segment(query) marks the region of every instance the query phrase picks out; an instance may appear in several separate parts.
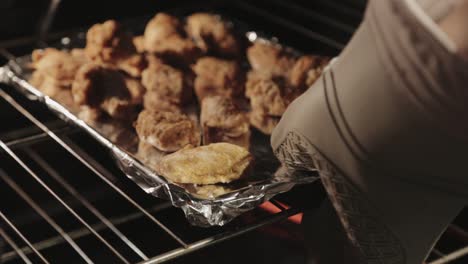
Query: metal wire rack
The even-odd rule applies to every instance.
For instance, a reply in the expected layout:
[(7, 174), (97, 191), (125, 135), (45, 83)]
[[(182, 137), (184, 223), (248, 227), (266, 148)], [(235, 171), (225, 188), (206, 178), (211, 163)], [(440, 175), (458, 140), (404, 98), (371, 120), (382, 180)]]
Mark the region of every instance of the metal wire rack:
[[(268, 202), (267, 207), (275, 209), (269, 212), (259, 209), (249, 213), (247, 217), (221, 228), (200, 229), (188, 225), (179, 211), (171, 207), (170, 203), (145, 195), (118, 171), (104, 150), (82, 132), (53, 116), (41, 104), (30, 102), (9, 86), (0, 86), (0, 110), (7, 120), (1, 120), (5, 127), (0, 127), (0, 191), (2, 198), (0, 209), (0, 236), (6, 243), (4, 252), (0, 252), (0, 262), (11, 263), (21, 262), (30, 263), (59, 262), (64, 259), (78, 259), (82, 262), (93, 263), (98, 261), (132, 263), (158, 263), (168, 261), (197, 250), (211, 246), (269, 225), (283, 221), (301, 213), (306, 208), (301, 204), (293, 203), (293, 207), (285, 206), (290, 199), (287, 194)], [(288, 34), (292, 43), (302, 43), (300, 49), (319, 50), (333, 54), (340, 50), (359, 22), (362, 10), (347, 1), (315, 1), (318, 7), (342, 14), (341, 19), (330, 13), (321, 13), (304, 8), (302, 1), (295, 1), (291, 4), (276, 0), (251, 2), (236, 1), (221, 9), (235, 14), (248, 23), (253, 19), (261, 20), (282, 34)], [(468, 247), (459, 247), (468, 244), (468, 232), (454, 223), (442, 238), (458, 242), (449, 249), (434, 249), (430, 258), (433, 264), (456, 263), (468, 255)], [(318, 205), (323, 197), (323, 192), (316, 186), (317, 191), (314, 204), (308, 206)], [(327, 25), (326, 29), (319, 31), (308, 22), (315, 22)], [(52, 21), (47, 18), (41, 33), (43, 37)], [(14, 55), (4, 48), (0, 53), (9, 60)], [(51, 1), (51, 14), (55, 11), (59, 1)], [(307, 45), (303, 40), (311, 41), (319, 44)], [(280, 15), (278, 9), (289, 11)]]

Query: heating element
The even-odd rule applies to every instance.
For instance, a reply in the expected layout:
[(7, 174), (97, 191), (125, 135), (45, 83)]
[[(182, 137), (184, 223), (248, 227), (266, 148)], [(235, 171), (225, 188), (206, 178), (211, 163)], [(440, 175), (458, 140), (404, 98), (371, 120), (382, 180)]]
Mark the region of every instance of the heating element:
[[(9, 263), (78, 263), (113, 262), (134, 263), (159, 263), (171, 260), (175, 263), (184, 263), (217, 255), (224, 244), (239, 242), (236, 247), (251, 246), (243, 243), (242, 237), (267, 240), (272, 238), (280, 240), (286, 253), (285, 246), (300, 248), (302, 243), (301, 230), (298, 226), (302, 211), (315, 209), (326, 196), (320, 184), (296, 187), (291, 192), (283, 194), (238, 218), (224, 227), (200, 228), (189, 225), (182, 212), (165, 201), (145, 194), (119, 170), (106, 150), (86, 134), (56, 117), (39, 103), (30, 101), (12, 87), (0, 85), (0, 112), (2, 117), (0, 131), (0, 236), (5, 244), (0, 256), (0, 262)], [(260, 0), (255, 2), (247, 1), (217, 1), (172, 8), (170, 12), (189, 13), (204, 8), (230, 17), (251, 26), (256, 30), (275, 34), (281, 42), (306, 52), (336, 56), (349, 39), (362, 18), (364, 1), (332, 1), (328, 0), (302, 1)], [(446, 231), (428, 259), (429, 263), (468, 263), (468, 214), (465, 210)], [(30, 52), (36, 45), (36, 38), (9, 41), (1, 50), (4, 64), (8, 59)], [(55, 41), (65, 35), (59, 33), (46, 36), (59, 2), (53, 0), (39, 32), (41, 43)], [(228, 254), (236, 254), (225, 249), (224, 257), (231, 258)], [(186, 254), (197, 251), (192, 257)], [(165, 10), (151, 10), (152, 13)]]

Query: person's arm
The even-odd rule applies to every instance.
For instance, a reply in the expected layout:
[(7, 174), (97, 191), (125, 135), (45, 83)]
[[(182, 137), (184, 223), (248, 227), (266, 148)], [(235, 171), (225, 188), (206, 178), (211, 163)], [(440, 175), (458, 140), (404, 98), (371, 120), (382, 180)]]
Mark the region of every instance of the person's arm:
[(465, 87), (467, 75), (462, 73), (465, 66), (458, 59), (452, 42), (413, 0), (375, 0), (370, 2), (364, 21), (348, 45), (336, 61), (325, 70), (321, 78), (303, 95), (294, 101), (283, 116), (272, 136), (272, 145), (278, 157), (291, 169), (299, 164), (304, 168), (317, 169), (347, 235), (360, 254), (359, 263), (422, 263), (441, 234), (467, 201), (468, 179), (465, 172), (468, 124), (456, 120), (468, 114), (466, 106), (468, 91)]

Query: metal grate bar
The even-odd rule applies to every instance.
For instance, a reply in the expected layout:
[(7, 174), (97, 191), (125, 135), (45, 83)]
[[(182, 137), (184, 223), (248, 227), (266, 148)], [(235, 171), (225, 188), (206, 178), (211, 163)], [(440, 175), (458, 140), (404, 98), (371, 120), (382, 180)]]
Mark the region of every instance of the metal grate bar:
[(13, 231), (20, 237), (35, 254), (40, 258), (43, 263), (49, 263), (45, 258), (30, 242), (16, 227), (2, 212), (0, 209), (0, 218), (2, 218)]
[(64, 240), (68, 242), (71, 247), (81, 256), (86, 263), (94, 263), (83, 251), (70, 237), (43, 209), (36, 204), (31, 197), (26, 194), (6, 173), (0, 168), (0, 178), (10, 186), (23, 200), (27, 202), (29, 206), (30, 206), (54, 229), (62, 236)]
[[(37, 133), (33, 135), (22, 137), (16, 139), (8, 140), (4, 141), (6, 145), (13, 149), (19, 147), (23, 146), (27, 146), (35, 143), (40, 142), (48, 138), (48, 137), (47, 133), (43, 132), (39, 133)], [(66, 127), (60, 129), (54, 130), (56, 134), (70, 134), (80, 131), (72, 127)]]
[(175, 240), (184, 247), (187, 247), (187, 244), (180, 238), (176, 235), (168, 228), (148, 212), (135, 201), (131, 198), (123, 191), (110, 181), (103, 173), (109, 173), (105, 170), (100, 171), (96, 169), (96, 162), (88, 156), (89, 159), (94, 161), (94, 166), (88, 161), (84, 158), (77, 152), (85, 153), (77, 147), (78, 151), (74, 150), (61, 139), (52, 131), (47, 128), (44, 124), (37, 119), (10, 96), (2, 90), (0, 88), (0, 96), (2, 97), (18, 111), (21, 113), (33, 123), (46, 133), (60, 145), (83, 164), (117, 192), (129, 202), (139, 210), (143, 212), (146, 216), (161, 228), (167, 233)]
[(272, 199), (268, 202), (270, 202), (275, 206), (282, 211), (284, 211), (288, 209), (275, 199)]
[(144, 260), (148, 260), (148, 257), (131, 241), (108, 219), (103, 215), (85, 198), (74, 188), (54, 169), (42, 158), (34, 151), (28, 148), (24, 149), (34, 161), (47, 172), (49, 176), (53, 178), (61, 185), (71, 194), (77, 199), (91, 212), (108, 228), (126, 244), (130, 248), (138, 255)]
[(271, 217), (265, 219), (254, 224), (243, 227), (231, 232), (224, 233), (204, 239), (189, 245), (185, 248), (179, 248), (165, 253), (139, 264), (152, 264), (165, 262), (180, 256), (190, 253), (199, 249), (204, 248), (241, 235), (261, 227), (267, 225), (284, 220), (291, 216), (295, 215), (301, 212), (301, 209), (295, 208), (293, 209), (289, 209), (276, 214)]
[[(32, 264), (31, 260), (24, 254), (23, 250), (21, 250), (11, 238), (1, 229), (0, 230), (0, 235), (10, 246), (23, 261), (28, 264)], [(2, 261), (3, 257), (4, 256), (0, 255), (0, 264)]]
[[(98, 233), (85, 221), (66, 203), (51, 189), (22, 161), (12, 150), (1, 141), (0, 142), (0, 147), (9, 155), (26, 171), (45, 189), (58, 201), (80, 222), (91, 231), (94, 235), (120, 259), (125, 263), (129, 263), (123, 256)], [(0, 92), (4, 92), (1, 89)]]
[(235, 1), (232, 3), (242, 7), (250, 11), (254, 11), (258, 15), (262, 16), (283, 26), (290, 28), (295, 31), (312, 39), (320, 41), (332, 47), (340, 50), (344, 48), (344, 43), (339, 42), (335, 40), (317, 33), (303, 26), (290, 21), (286, 19), (272, 14), (262, 9), (253, 6), (244, 1)]
[[(34, 246), (39, 250), (46, 249), (57, 245), (63, 242), (63, 237), (59, 236), (54, 236), (42, 241), (35, 243)], [(138, 211), (134, 213), (124, 216), (112, 218), (110, 220), (113, 225), (118, 225), (122, 224), (144, 217), (144, 214)], [(85, 228), (81, 228), (76, 230), (69, 232), (69, 236), (74, 239), (78, 239), (86, 236), (92, 234), (89, 230)], [(153, 207), (148, 211), (153, 212), (158, 212), (168, 208), (172, 205), (168, 202)], [(17, 256), (13, 250), (4, 254), (3, 256), (6, 261), (13, 259)], [(105, 230), (108, 227), (103, 223), (99, 223), (91, 226), (97, 231)], [(26, 247), (21, 249), (25, 254), (29, 254), (33, 251)]]
[(442, 264), (449, 263), (458, 259), (464, 256), (468, 255), (468, 246), (465, 247), (446, 255), (443, 257), (439, 259), (429, 263), (430, 264)]

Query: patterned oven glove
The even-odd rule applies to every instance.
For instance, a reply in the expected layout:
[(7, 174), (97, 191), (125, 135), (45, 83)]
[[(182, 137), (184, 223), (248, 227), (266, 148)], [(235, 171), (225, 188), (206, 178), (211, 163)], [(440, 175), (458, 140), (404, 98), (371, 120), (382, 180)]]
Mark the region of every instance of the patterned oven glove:
[(435, 23), (442, 18), (456, 5), (454, 1), (374, 0), (369, 3), (364, 20), (348, 45), (339, 57), (331, 62), (319, 80), (304, 94), (291, 104), (272, 135), (272, 146), (279, 159), (290, 169), (318, 169), (324, 185), (349, 239), (358, 250), (362, 259), (359, 263), (422, 263), (441, 234), (468, 201), (468, 64), (456, 55), (456, 46)]

